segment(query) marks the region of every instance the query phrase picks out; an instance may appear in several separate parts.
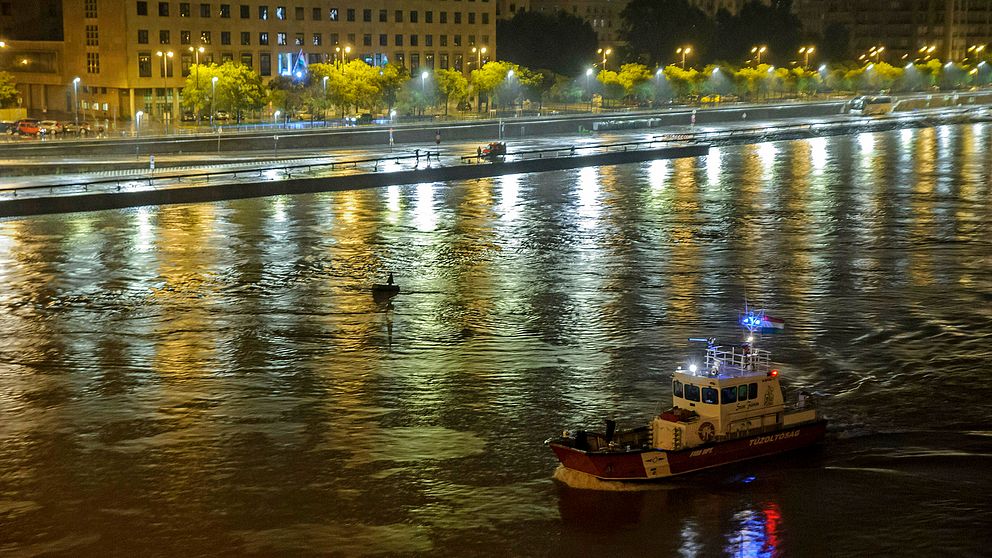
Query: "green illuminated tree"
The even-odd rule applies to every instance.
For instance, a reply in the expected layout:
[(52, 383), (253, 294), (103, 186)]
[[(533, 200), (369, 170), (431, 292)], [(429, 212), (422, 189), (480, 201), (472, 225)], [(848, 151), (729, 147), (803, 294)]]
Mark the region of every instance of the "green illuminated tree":
[(7, 72), (0, 71), (0, 108), (5, 108), (14, 106), (16, 104), (19, 94), (15, 86), (16, 82), (14, 76)]
[(448, 115), (450, 101), (453, 99), (458, 102), (465, 98), (468, 93), (468, 81), (461, 72), (451, 69), (440, 69), (435, 72), (434, 77), (437, 88), (444, 100), (445, 110), (444, 115)]

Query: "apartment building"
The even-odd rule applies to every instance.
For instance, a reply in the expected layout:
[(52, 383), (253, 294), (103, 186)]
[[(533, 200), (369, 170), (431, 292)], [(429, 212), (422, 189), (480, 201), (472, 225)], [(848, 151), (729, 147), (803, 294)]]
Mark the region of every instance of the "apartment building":
[(938, 57), (947, 60), (961, 60), (968, 55), (969, 49), (992, 42), (992, 3), (988, 0), (888, 0), (883, 6), (860, 0), (797, 0), (795, 8), (807, 31), (818, 34), (834, 23), (844, 25), (850, 33), (852, 53), (864, 53), (874, 46), (884, 46), (887, 60), (894, 62), (916, 58), (921, 48), (934, 46)]
[[(596, 33), (598, 42), (601, 48), (615, 47), (619, 42), (619, 34), (621, 22), (620, 13), (626, 6), (630, 0), (530, 0), (529, 10), (552, 13), (562, 11), (578, 16), (588, 21)], [(516, 3), (517, 10), (524, 9), (523, 5)]]
[[(230, 59), (250, 67), (266, 78), (297, 75), (314, 63), (361, 59), (374, 66), (394, 62), (413, 70), (449, 68), (467, 72), (495, 56), (495, 2), (486, 0), (258, 0), (192, 2), (169, 0), (74, 0), (63, 3), (64, 48), (61, 55), (61, 91), (44, 93), (48, 104), (62, 95), (72, 107), (72, 96), (77, 94), (88, 118), (132, 118), (139, 111), (159, 119), (179, 114), (179, 96), (193, 63), (221, 63)], [(485, 57), (480, 55), (483, 46), (487, 47)]]

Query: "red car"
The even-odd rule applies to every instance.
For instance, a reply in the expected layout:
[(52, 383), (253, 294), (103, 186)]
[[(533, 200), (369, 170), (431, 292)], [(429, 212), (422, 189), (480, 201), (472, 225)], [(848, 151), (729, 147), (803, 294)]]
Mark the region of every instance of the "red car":
[(16, 131), (21, 135), (25, 135), (36, 136), (39, 132), (40, 129), (38, 120), (23, 119), (16, 122)]

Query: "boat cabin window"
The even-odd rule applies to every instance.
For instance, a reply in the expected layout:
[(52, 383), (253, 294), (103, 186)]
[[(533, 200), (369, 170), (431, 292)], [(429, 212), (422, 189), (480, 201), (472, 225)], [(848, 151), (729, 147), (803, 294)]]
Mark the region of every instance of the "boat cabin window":
[(703, 403), (716, 404), (718, 403), (718, 390), (714, 388), (708, 387), (704, 387), (702, 390), (702, 397)]
[(721, 390), (721, 402), (724, 404), (734, 403), (737, 401), (738, 387), (728, 387)]
[[(736, 399), (738, 401), (745, 401), (749, 399), (757, 399), (758, 393), (758, 383), (751, 383), (738, 386), (736, 389), (737, 390)], [(734, 401), (728, 399), (728, 391), (732, 391), (736, 388), (725, 388), (723, 391), (723, 403), (729, 403)]]
[(683, 385), (680, 381), (676, 380), (673, 383), (673, 393), (674, 397), (683, 397)]
[(738, 393), (738, 400), (742, 401), (746, 401), (748, 398), (748, 386), (745, 384), (737, 387)]
[(757, 383), (749, 383), (748, 386), (748, 399), (757, 399), (758, 395), (758, 387)]
[(684, 384), (684, 394), (686, 399), (693, 401), (700, 401), (700, 387), (690, 384)]

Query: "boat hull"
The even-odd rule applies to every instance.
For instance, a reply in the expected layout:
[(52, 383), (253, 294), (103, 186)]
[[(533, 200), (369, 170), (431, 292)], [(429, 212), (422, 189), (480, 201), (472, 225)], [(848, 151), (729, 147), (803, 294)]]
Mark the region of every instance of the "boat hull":
[(592, 475), (602, 480), (635, 481), (661, 479), (736, 462), (777, 454), (809, 446), (823, 440), (826, 430), (826, 419), (772, 432), (743, 438), (718, 442), (676, 451), (651, 448), (626, 451), (588, 451), (577, 449), (566, 444), (553, 441), (548, 443), (564, 467)]

